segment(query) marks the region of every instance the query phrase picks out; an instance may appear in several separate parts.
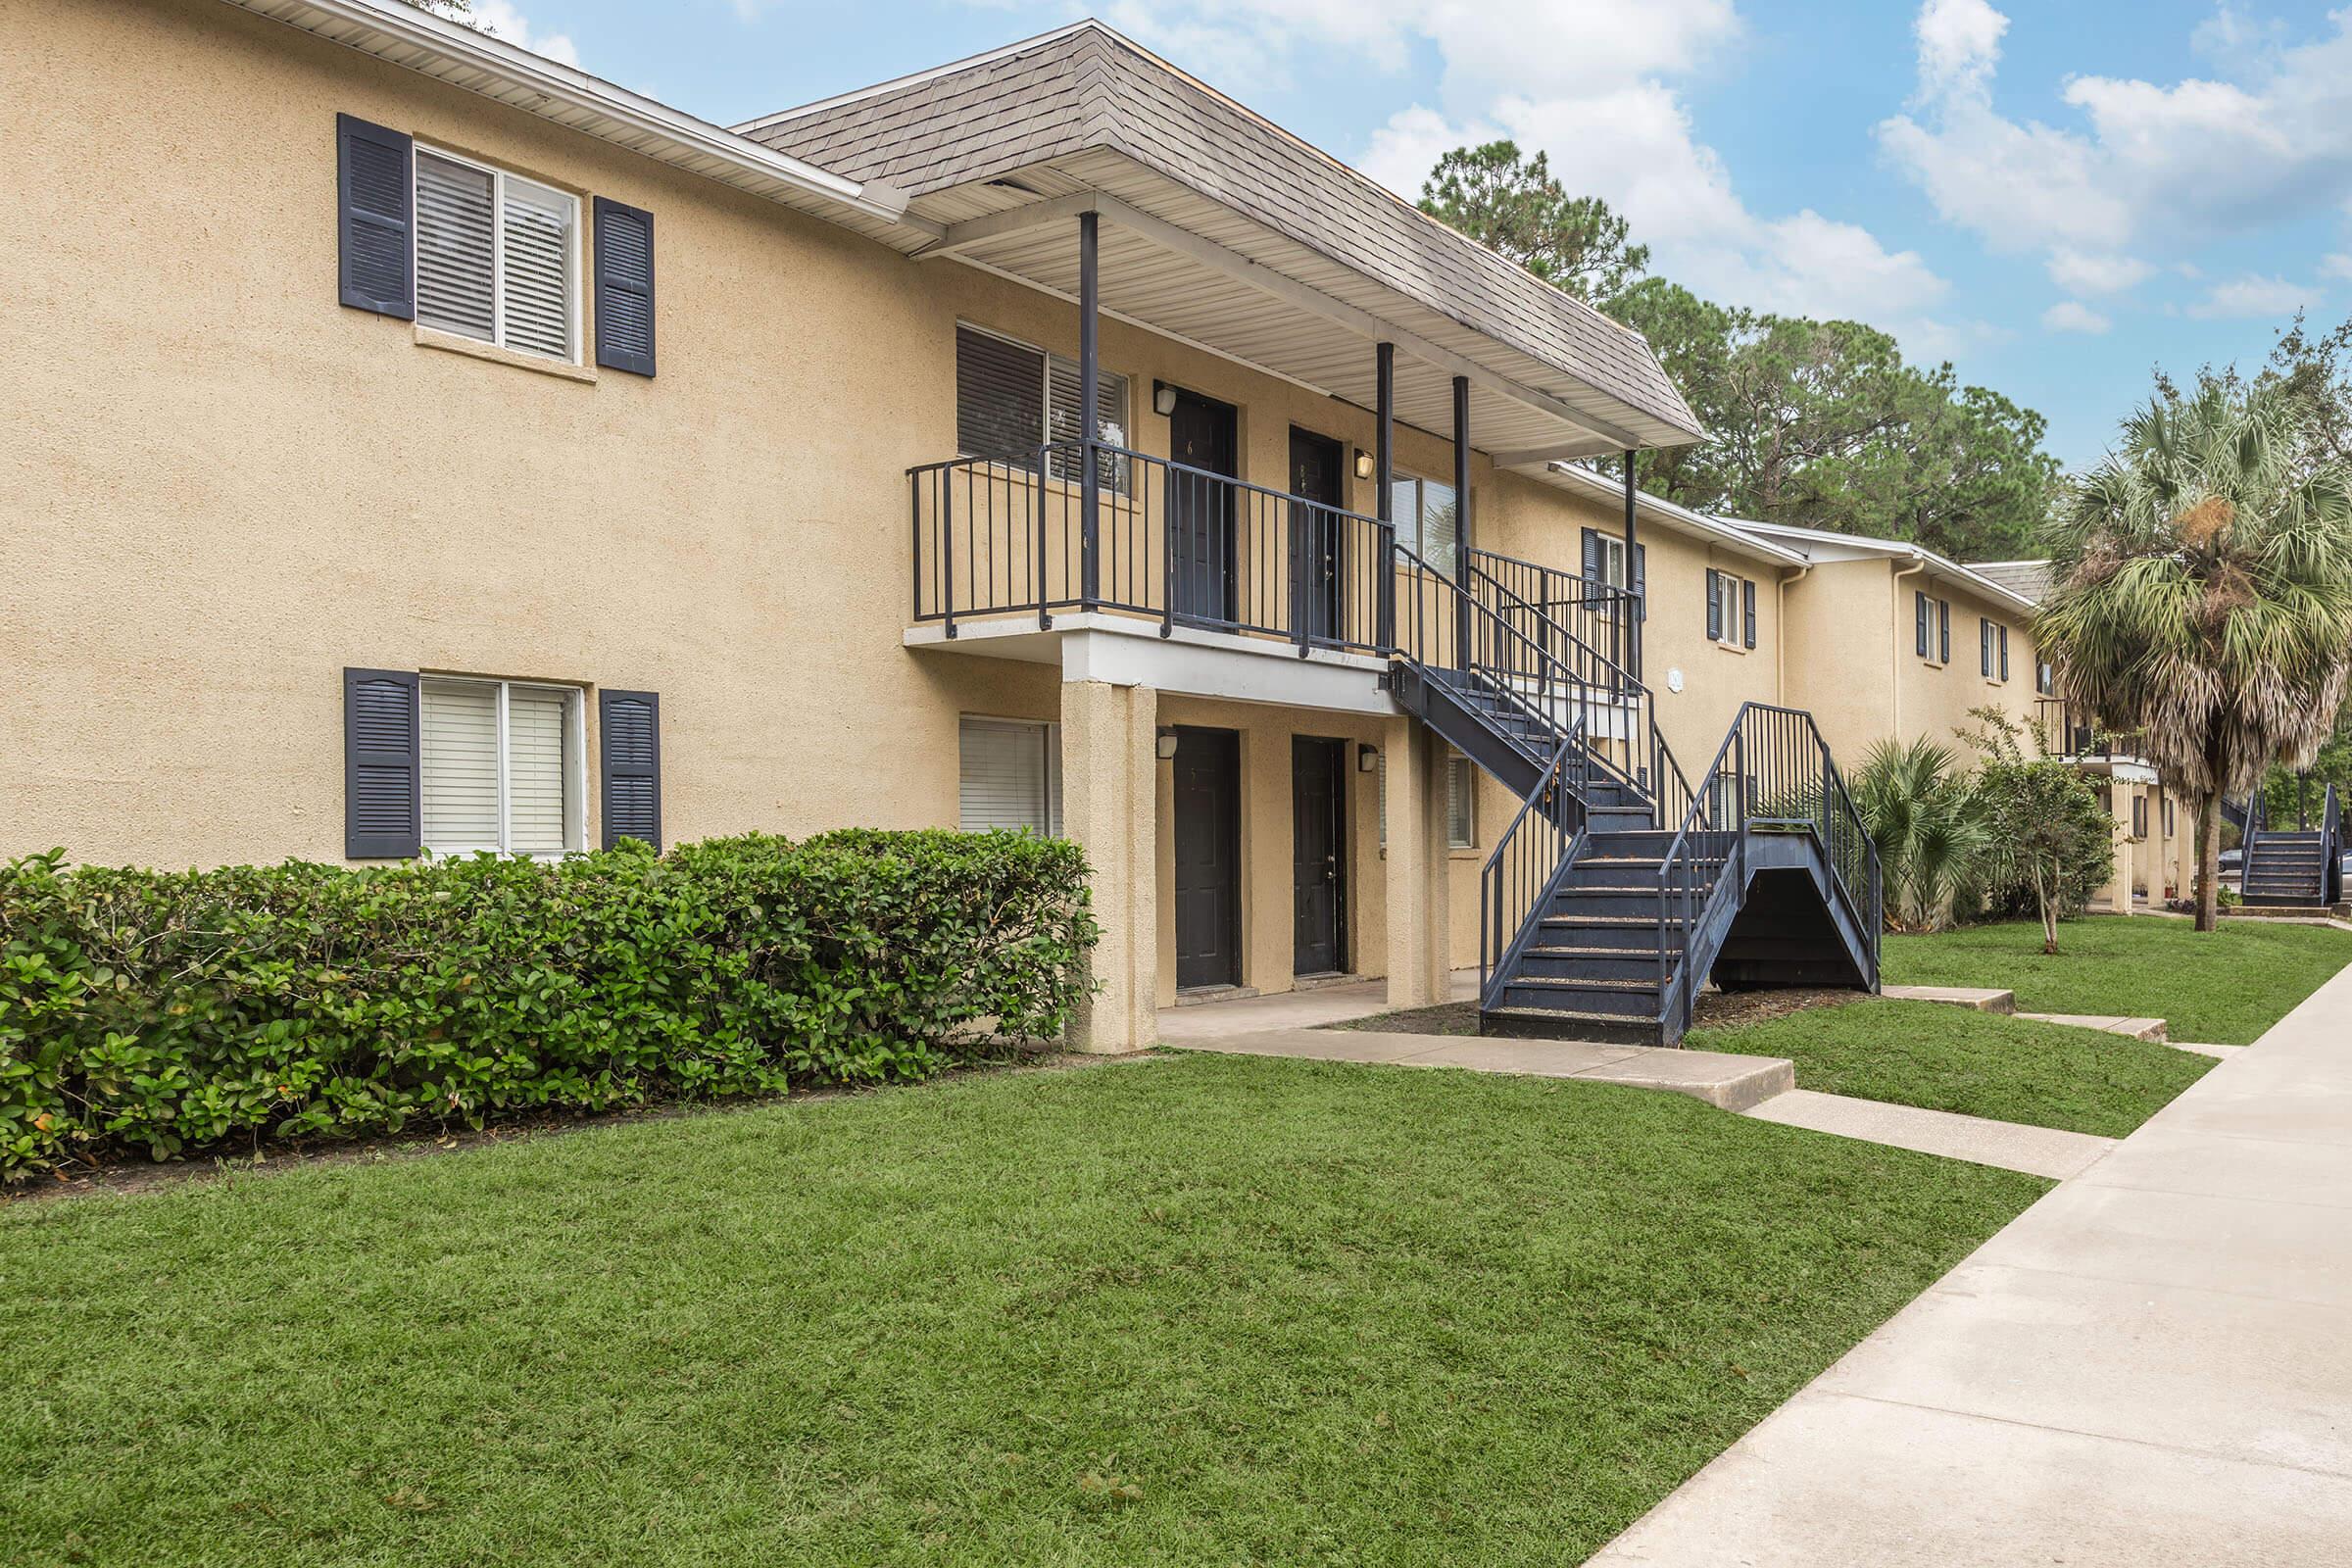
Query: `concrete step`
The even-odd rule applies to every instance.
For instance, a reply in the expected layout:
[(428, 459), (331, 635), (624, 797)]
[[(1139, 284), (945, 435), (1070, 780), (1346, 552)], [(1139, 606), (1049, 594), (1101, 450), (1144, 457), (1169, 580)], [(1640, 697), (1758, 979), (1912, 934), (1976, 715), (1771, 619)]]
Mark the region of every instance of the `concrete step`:
[(1959, 987), (1884, 985), (1881, 992), (1886, 999), (1925, 1002), (1964, 1006), (1983, 1011), (2013, 1014), (2018, 1010), (2012, 990)]

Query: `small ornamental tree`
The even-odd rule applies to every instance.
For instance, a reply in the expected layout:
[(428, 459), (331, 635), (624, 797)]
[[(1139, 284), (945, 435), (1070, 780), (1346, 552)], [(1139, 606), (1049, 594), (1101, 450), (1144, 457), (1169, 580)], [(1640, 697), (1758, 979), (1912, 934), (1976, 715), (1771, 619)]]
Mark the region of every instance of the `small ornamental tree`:
[(2023, 755), (2018, 724), (1996, 707), (1970, 710), (1986, 728), (1962, 735), (1982, 748), (1986, 755), (1971, 785), (1973, 813), (1986, 831), (1986, 872), (1996, 896), (2012, 888), (2030, 895), (2041, 921), (2045, 955), (2059, 952), (2059, 919), (2080, 911), (2091, 894), (2114, 873), (2111, 818), (2090, 783), (2076, 769), (2044, 755), (2029, 760)]

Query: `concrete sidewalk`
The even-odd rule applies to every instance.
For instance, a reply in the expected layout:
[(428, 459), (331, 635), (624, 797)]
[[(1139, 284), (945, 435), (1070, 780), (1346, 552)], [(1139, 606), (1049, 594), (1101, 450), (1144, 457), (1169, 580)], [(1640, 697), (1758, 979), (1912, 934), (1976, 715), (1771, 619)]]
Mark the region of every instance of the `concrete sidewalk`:
[(2352, 968), (2338, 974), (2253, 1047), (2235, 1053), (2091, 1168), (2062, 1184), (1592, 1559), (1606, 1564), (1842, 1566), (2065, 1564), (2070, 1568), (2308, 1564), (2352, 1562)]

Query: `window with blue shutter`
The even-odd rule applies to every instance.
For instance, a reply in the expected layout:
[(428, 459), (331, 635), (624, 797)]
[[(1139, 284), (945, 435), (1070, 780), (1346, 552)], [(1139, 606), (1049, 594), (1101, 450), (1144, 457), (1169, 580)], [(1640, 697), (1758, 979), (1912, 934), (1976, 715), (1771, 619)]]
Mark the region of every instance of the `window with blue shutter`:
[(603, 848), (612, 849), (623, 838), (641, 839), (659, 850), (662, 846), (659, 701), (657, 693), (605, 690), (599, 693), (599, 736), (603, 782)]
[(1997, 627), (1998, 661), (1998, 679), (2003, 682), (2007, 682), (2010, 676), (2008, 627), (2003, 623)]
[(1753, 579), (1742, 579), (1741, 586), (1743, 627), (1743, 646), (1751, 651), (1757, 647), (1756, 585)]
[(421, 841), (419, 676), (411, 672), (347, 667), (343, 672), (346, 766), (346, 857), (350, 858), (405, 858), (418, 855)]
[(655, 294), (654, 220), (651, 213), (600, 197), (594, 199), (596, 364), (648, 377), (655, 375)]
[(1948, 665), (1951, 657), (1950, 640), (1950, 607), (1948, 601), (1938, 600), (1937, 605), (1939, 635), (1939, 649), (1938, 662)]
[(1915, 650), (1917, 657), (1925, 659), (1930, 657), (1932, 645), (1930, 600), (1923, 590), (1915, 593)]
[(1723, 634), (1723, 619), (1721, 596), (1719, 586), (1721, 578), (1718, 572), (1710, 568), (1705, 572), (1706, 615), (1706, 636), (1711, 641), (1721, 641)]
[(408, 135), (341, 114), (337, 115), (339, 284), (341, 305), (410, 320), (415, 315), (412, 245), (413, 206), (413, 142)]

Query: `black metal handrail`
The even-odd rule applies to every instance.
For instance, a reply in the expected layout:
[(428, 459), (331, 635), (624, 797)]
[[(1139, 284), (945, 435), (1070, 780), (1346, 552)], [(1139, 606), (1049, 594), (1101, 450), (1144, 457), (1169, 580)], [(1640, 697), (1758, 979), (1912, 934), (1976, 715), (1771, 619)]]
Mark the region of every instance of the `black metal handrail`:
[[(964, 457), (909, 468), (915, 622), (942, 622), (953, 637), (960, 619), (1034, 613), (1045, 628), (1055, 611), (1096, 611), (1159, 619), (1162, 636), (1181, 624), (1287, 641), (1303, 655), (1318, 647), (1381, 655), (1390, 649), (1388, 564), (1394, 525), (1333, 506), (1106, 443), (1072, 439), (1007, 457)], [(1095, 475), (1095, 517), (1089, 527), (1085, 479), (1091, 462)]]
[(1558, 634), (1585, 651), (1594, 665), (1593, 675), (1609, 675), (1621, 685), (1636, 684), (1629, 656), (1640, 612), (1640, 599), (1631, 590), (1548, 565), (1477, 548), (1462, 550), (1464, 566), (1481, 574), (1552, 624)]
[(2343, 901), (2342, 858), (2345, 853), (2341, 808), (2336, 784), (2330, 781), (2326, 788), (2322, 817), (2323, 877), (2322, 882), (2323, 905), (2331, 906)]
[[(1809, 712), (1750, 702), (1740, 709), (1662, 858), (1658, 875), (1661, 912), (1675, 915), (1683, 943), (1680, 966), (1670, 964), (1667, 922), (1661, 921), (1655, 954), (1662, 1022), (1688, 1021), (1699, 985), (1694, 963), (1701, 919), (1713, 915), (1716, 903), (1740, 896), (1751, 830), (1811, 832), (1823, 847), (1833, 888), (1864, 939), (1867, 989), (1879, 987), (1879, 947), (1883, 916), (1883, 883), (1877, 849)], [(1702, 879), (1708, 887), (1706, 904), (1698, 902)]]
[(1590, 752), (1580, 723), (1572, 724), (1545, 766), (1540, 782), (1499, 836), (1482, 871), (1480, 956), (1478, 993), (1482, 1008), (1494, 1008), (1505, 979), (1539, 928), (1541, 915), (1589, 833)]

